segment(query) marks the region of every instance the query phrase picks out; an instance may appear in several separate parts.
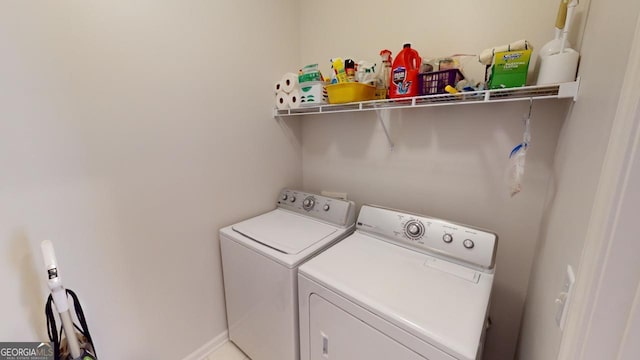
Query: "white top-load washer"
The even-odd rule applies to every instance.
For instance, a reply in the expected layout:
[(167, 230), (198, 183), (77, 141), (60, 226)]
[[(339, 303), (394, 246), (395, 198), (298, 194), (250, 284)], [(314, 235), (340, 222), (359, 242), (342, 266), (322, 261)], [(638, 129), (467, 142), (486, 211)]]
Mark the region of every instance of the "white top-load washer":
[(299, 344), (297, 290), (297, 272), (298, 266), (355, 231), (355, 206), (353, 202), (340, 200), (293, 190), (285, 189), (280, 194), (276, 209), (220, 230), (223, 271), (229, 338), (253, 360), (299, 360)]
[(299, 268), (299, 296), (301, 360), (419, 360), (475, 360), (481, 357), (494, 271), (497, 236), (493, 233), (443, 220), (366, 205), (360, 209), (356, 232)]

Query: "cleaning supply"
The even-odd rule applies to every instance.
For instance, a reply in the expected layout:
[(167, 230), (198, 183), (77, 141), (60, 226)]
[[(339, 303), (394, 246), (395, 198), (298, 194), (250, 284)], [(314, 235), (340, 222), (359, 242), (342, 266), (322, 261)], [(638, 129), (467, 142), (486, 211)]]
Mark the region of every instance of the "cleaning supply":
[(323, 77), (321, 73), (318, 68), (318, 64), (309, 64), (300, 69), (298, 73), (298, 82), (301, 84), (305, 82), (314, 82), (323, 81)]
[(506, 173), (506, 182), (509, 189), (510, 196), (512, 197), (519, 193), (522, 189), (523, 179), (525, 171), (526, 156), (531, 138), (530, 123), (533, 103), (530, 100), (529, 107), (529, 111), (528, 115), (524, 117), (524, 128), (523, 141), (512, 150), (509, 156), (509, 164)]
[(419, 73), (423, 73), (432, 72), (434, 71), (434, 68), (432, 64), (431, 63), (430, 59), (423, 59), (420, 68)]
[(375, 99), (384, 99), (388, 98), (389, 88), (389, 82), (391, 74), (392, 59), (392, 55), (391, 51), (385, 49), (380, 52), (381, 60), (381, 64), (378, 78)]
[(327, 93), (325, 88), (325, 84), (323, 76), (318, 68), (318, 64), (309, 64), (300, 69), (298, 77), (299, 85), (298, 91), (294, 90), (285, 97), (276, 99), (276, 106), (280, 109), (281, 107), (294, 109), (303, 106), (313, 106), (327, 103)]
[(493, 65), (489, 82), (489, 88), (494, 89), (518, 87), (525, 86), (527, 77), (532, 49), (525, 50), (498, 52), (495, 55), (495, 60)]
[[(82, 308), (76, 294), (72, 291), (64, 288), (60, 275), (52, 242), (48, 240), (41, 242), (41, 249), (46, 270), (47, 270), (47, 284), (51, 292), (48, 298), (45, 310), (49, 337), (54, 344), (54, 360), (95, 360), (96, 358), (93, 343)], [(80, 327), (74, 324), (69, 301), (68, 296), (71, 296), (73, 300), (73, 309), (76, 317), (80, 323)], [(53, 310), (53, 303), (62, 324), (62, 331), (59, 333), (57, 328), (56, 321)], [(65, 339), (60, 338), (63, 330)], [(66, 340), (66, 346), (61, 347), (65, 340)]]
[(450, 85), (448, 85), (445, 87), (445, 91), (450, 94), (456, 94), (460, 92), (455, 88)]
[(347, 76), (343, 59), (338, 57), (338, 58), (331, 59), (332, 67), (336, 76), (337, 82), (340, 83), (344, 83), (348, 82)]
[(378, 75), (376, 67), (376, 64), (360, 60), (356, 65), (357, 70), (355, 76), (355, 81), (372, 85), (377, 86), (377, 79)]
[(356, 68), (354, 60), (350, 59), (346, 59), (345, 62), (345, 72), (347, 77), (347, 81), (352, 82), (356, 82), (355, 78)]
[[(554, 39), (546, 43), (540, 50), (539, 55), (550, 55), (556, 53), (560, 51), (562, 47), (562, 34), (566, 24), (569, 0), (560, 0), (560, 3), (554, 29)], [(567, 42), (566, 47), (570, 48), (571, 44)]]
[(578, 4), (578, 0), (572, 0), (567, 6), (566, 20), (560, 41), (560, 48), (556, 51), (552, 51), (540, 54), (540, 69), (537, 81), (537, 85), (560, 83), (574, 81), (576, 74), (580, 55), (576, 50), (571, 49), (567, 39), (571, 24), (573, 13)]
[(439, 66), (439, 71), (454, 69), (458, 68), (459, 65), (457, 61), (452, 58), (443, 58), (438, 61)]
[(391, 73), (389, 97), (394, 98), (410, 97), (419, 95), (418, 80), (418, 75), (422, 60), (417, 51), (411, 48), (410, 43), (405, 43), (402, 50), (398, 54), (393, 62)]
[(494, 57), (496, 53), (501, 52), (521, 50), (532, 49), (531, 44), (526, 40), (519, 40), (506, 45), (497, 46), (483, 50), (479, 56), (479, 62), (484, 65), (489, 66), (493, 63)]

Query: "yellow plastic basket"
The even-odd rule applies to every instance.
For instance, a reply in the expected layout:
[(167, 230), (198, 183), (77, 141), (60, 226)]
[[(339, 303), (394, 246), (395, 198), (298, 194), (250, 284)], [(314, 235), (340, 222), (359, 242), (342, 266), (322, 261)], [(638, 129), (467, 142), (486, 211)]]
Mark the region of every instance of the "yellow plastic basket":
[(354, 82), (342, 83), (328, 85), (326, 87), (330, 104), (338, 104), (371, 100), (375, 99), (375, 93), (377, 87), (361, 83)]

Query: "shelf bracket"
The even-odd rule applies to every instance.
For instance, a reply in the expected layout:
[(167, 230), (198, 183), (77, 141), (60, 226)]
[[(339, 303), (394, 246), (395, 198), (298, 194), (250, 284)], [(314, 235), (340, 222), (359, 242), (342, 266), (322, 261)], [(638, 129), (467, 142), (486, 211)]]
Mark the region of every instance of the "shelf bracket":
[(578, 98), (578, 93), (580, 85), (580, 77), (577, 77), (576, 81), (572, 82), (564, 83), (560, 83), (558, 91), (558, 98), (573, 98), (574, 103)]
[(388, 127), (389, 127), (390, 117), (390, 109), (375, 109), (379, 121), (383, 129), (387, 139), (390, 150), (391, 151), (393, 151), (395, 146), (391, 138)]

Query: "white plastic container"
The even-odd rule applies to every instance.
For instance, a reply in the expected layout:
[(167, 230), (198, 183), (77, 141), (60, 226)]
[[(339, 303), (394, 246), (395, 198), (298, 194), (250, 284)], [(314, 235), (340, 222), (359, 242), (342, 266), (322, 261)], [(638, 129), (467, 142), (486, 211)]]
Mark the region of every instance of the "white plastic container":
[(328, 98), (326, 88), (323, 82), (304, 82), (299, 84), (301, 102), (300, 100), (300, 106), (313, 106), (317, 105), (326, 104)]
[(561, 52), (550, 55), (540, 55), (540, 69), (537, 81), (538, 85), (562, 83), (567, 82), (571, 82), (575, 80), (580, 56), (578, 52), (572, 49), (568, 48)]

